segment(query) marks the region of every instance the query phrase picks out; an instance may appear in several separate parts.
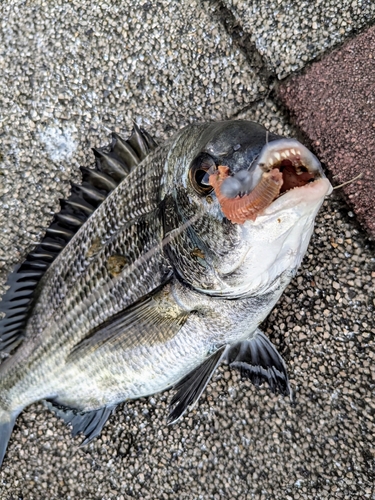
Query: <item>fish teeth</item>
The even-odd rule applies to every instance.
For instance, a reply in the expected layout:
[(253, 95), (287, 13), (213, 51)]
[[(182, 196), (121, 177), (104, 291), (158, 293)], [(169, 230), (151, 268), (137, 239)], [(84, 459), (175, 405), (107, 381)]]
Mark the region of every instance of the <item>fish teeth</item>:
[[(301, 151), (293, 148), (289, 149), (286, 149), (280, 152), (273, 152), (272, 156), (264, 163), (264, 167), (269, 168), (273, 167), (273, 166), (275, 162), (279, 162), (283, 159), (290, 159), (290, 157), (299, 156), (297, 155), (301, 156)], [(298, 170), (297, 173), (301, 175), (302, 172)]]

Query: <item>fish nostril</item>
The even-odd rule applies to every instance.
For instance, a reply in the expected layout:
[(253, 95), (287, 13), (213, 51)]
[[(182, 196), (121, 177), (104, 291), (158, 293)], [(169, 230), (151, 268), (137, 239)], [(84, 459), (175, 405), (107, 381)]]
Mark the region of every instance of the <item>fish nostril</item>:
[(248, 193), (252, 190), (253, 186), (252, 175), (249, 171), (245, 170), (241, 170), (234, 175), (227, 178), (223, 181), (221, 188), (221, 193), (227, 198), (234, 198), (238, 196), (242, 196)]
[(227, 198), (234, 198), (239, 194), (242, 189), (242, 183), (235, 177), (229, 177), (223, 181), (221, 188), (221, 193)]

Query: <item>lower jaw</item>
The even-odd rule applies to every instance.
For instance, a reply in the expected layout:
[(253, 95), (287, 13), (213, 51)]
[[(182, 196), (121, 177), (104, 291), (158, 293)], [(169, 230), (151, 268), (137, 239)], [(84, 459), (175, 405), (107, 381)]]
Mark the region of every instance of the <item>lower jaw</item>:
[(304, 186), (292, 189), (280, 196), (268, 207), (263, 211), (262, 216), (271, 214), (287, 205), (296, 205), (299, 203), (310, 204), (310, 203), (314, 204), (320, 200), (322, 200), (332, 192), (332, 186), (327, 178), (321, 178)]

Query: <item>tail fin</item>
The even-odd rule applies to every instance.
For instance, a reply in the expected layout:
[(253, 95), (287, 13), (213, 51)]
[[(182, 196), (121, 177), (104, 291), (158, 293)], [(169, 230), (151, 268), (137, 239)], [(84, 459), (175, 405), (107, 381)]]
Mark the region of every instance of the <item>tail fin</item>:
[(6, 451), (8, 444), (16, 419), (17, 415), (5, 411), (0, 409), (0, 467), (1, 467)]

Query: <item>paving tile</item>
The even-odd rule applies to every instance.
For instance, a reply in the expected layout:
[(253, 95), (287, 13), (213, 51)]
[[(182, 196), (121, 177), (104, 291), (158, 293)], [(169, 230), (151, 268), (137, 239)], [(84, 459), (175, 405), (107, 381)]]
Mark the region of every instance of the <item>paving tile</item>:
[(0, 153), (0, 266), (8, 270), (40, 236), (58, 205), (57, 199), (66, 197), (69, 189), (68, 178), (78, 179), (78, 165), (90, 165), (94, 160), (89, 148), (108, 144), (111, 130), (127, 134), (135, 120), (160, 139), (190, 122), (227, 118), (260, 96), (265, 90), (263, 83), (214, 16), (215, 6), (195, 0), (176, 3), (164, 0), (156, 4), (129, 0), (111, 3), (50, 1), (39, 0), (34, 2), (3, 2), (0, 24)]
[(311, 142), (316, 153), (329, 170), (336, 186), (362, 174), (360, 179), (342, 188), (348, 203), (371, 235), (375, 239), (375, 168), (374, 161), (375, 139), (375, 26), (349, 42), (339, 50), (333, 52), (319, 62), (312, 65), (303, 75), (293, 78), (281, 85), (278, 92), (283, 102), (289, 109), (298, 126)]
[(307, 62), (322, 54), (328, 49), (343, 41), (349, 36), (370, 23), (375, 19), (375, 2), (371, 0), (252, 0), (223, 0), (224, 4), (230, 9), (237, 21), (250, 36), (252, 43), (264, 58), (268, 68), (282, 78), (305, 66)]

